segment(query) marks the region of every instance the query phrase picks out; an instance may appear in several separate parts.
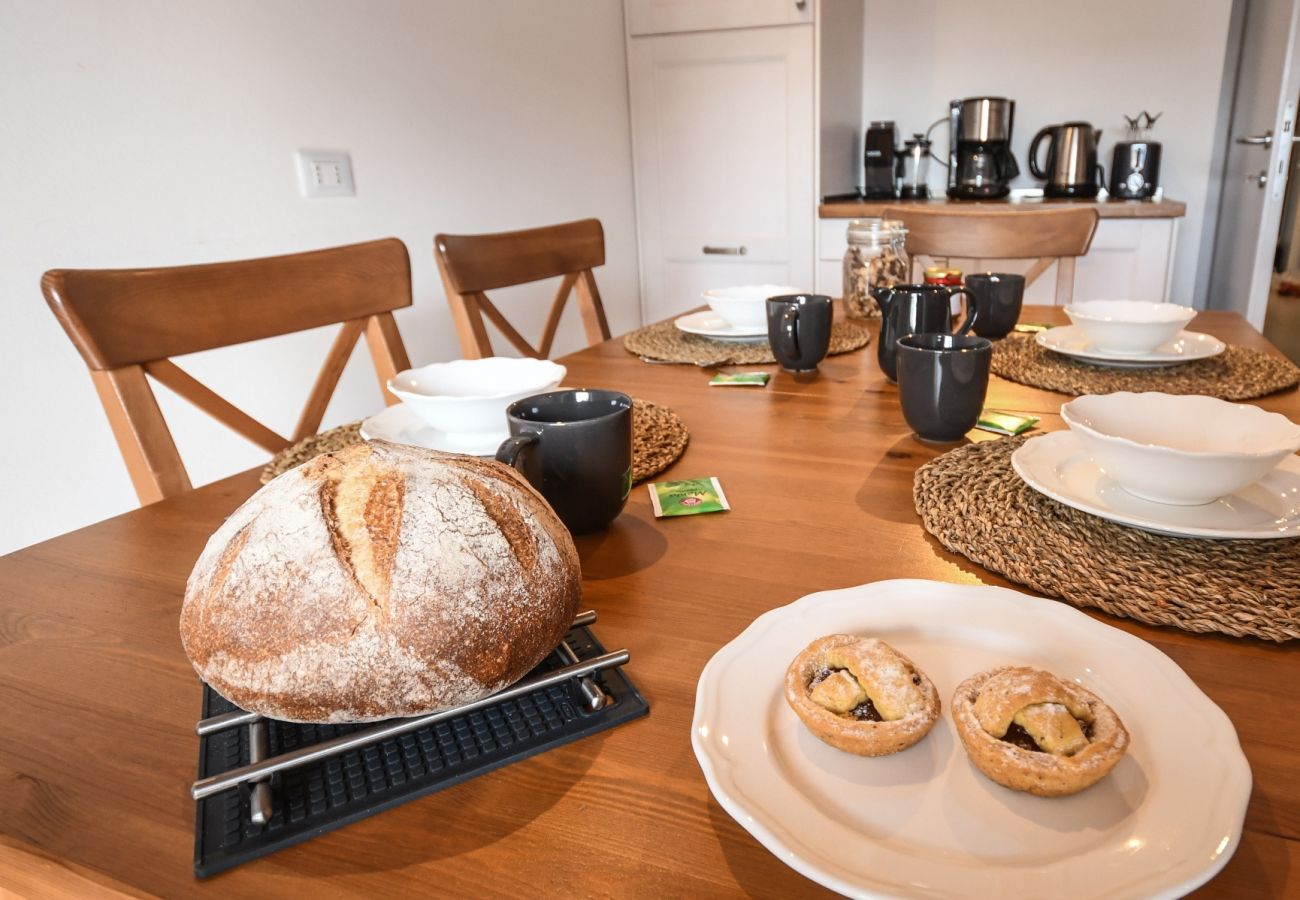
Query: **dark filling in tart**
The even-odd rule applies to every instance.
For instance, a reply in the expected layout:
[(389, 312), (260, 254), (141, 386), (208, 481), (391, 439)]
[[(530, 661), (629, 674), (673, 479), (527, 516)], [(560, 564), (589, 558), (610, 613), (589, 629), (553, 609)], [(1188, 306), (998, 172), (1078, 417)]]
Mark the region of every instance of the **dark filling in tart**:
[(868, 698), (854, 708), (850, 713), (853, 718), (862, 721), (883, 721), (883, 718), (877, 710), (869, 696)]
[(1027, 751), (1036, 752), (1043, 752), (1029, 733), (1021, 725), (1012, 722), (1002, 740)]
[[(1046, 752), (1041, 749), (1031, 735), (1018, 723), (1012, 722), (1002, 740), (1022, 749), (1032, 752)], [(1093, 734), (1093, 724), (1076, 719), (1085, 737), (1091, 742)]]
[(837, 669), (832, 669), (828, 667), (822, 667), (814, 673), (807, 686), (807, 690), (810, 692), (822, 682), (836, 672), (843, 670)]
[[(884, 721), (881, 715), (869, 697), (845, 715), (861, 721), (871, 721), (875, 722)], [(837, 672), (846, 670), (837, 668), (823, 667), (814, 672), (806, 687), (809, 693), (822, 682)], [(919, 685), (919, 677), (914, 675), (913, 680)]]

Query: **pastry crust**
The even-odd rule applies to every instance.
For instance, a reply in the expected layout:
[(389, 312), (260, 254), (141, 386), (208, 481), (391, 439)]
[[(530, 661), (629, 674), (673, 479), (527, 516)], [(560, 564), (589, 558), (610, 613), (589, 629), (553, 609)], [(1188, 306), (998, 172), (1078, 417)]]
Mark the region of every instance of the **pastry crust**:
[[(954, 692), (951, 715), (962, 743), (973, 764), (988, 778), (1006, 787), (1044, 797), (1065, 796), (1083, 791), (1104, 777), (1121, 759), (1129, 745), (1129, 735), (1118, 716), (1105, 702), (1087, 689), (1039, 669), (1007, 666), (984, 671), (964, 680)], [(1038, 745), (1052, 750), (1030, 751), (1003, 739), (1013, 723), (1026, 727)]]
[[(840, 750), (862, 756), (885, 756), (903, 750), (920, 741), (937, 721), (941, 707), (939, 696), (931, 680), (906, 657), (884, 642), (875, 639), (843, 634), (818, 638), (802, 651), (786, 670), (785, 699), (807, 728), (819, 739)], [(856, 692), (870, 698), (885, 721), (855, 719), (848, 704)], [(828, 686), (817, 694), (824, 703), (849, 710), (841, 714), (811, 699), (810, 683), (825, 669), (833, 669), (833, 674), (817, 684)]]

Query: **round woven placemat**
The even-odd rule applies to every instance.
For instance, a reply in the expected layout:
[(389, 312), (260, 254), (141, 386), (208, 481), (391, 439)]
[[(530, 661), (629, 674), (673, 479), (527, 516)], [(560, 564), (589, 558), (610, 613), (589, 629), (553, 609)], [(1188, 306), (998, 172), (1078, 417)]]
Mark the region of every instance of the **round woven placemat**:
[(1155, 625), (1167, 625), (1193, 632), (1219, 632), (1234, 636), (1252, 636), (1280, 642), (1300, 638), (1300, 539), (1254, 540), (1211, 540), (1168, 537), (1113, 523), (1071, 508), (1033, 490), (1014, 473), (1009, 458), (1026, 438), (1022, 436), (966, 445), (942, 455), (916, 471), (913, 500), (924, 525), (945, 547), (1012, 581), (1080, 607), (1089, 607)]
[[(665, 470), (683, 454), (689, 440), (689, 431), (674, 410), (643, 400), (633, 399), (633, 482), (641, 482)], [(341, 449), (361, 441), (360, 422), (353, 422), (309, 437), (276, 454), (263, 470), (259, 478), (264, 485), (277, 476), (321, 454)]]
[(1300, 384), (1300, 369), (1287, 360), (1256, 349), (1230, 345), (1219, 356), (1174, 366), (1144, 369), (1111, 368), (1079, 361), (1048, 350), (1037, 343), (1032, 336), (1011, 335), (994, 343), (991, 367), (993, 373), (1006, 379), (1031, 386), (1073, 395), (1108, 393), (1118, 391), (1160, 391), (1173, 394), (1202, 394), (1235, 401), (1256, 398)]
[[(683, 332), (670, 321), (644, 327), (628, 334), (624, 339), (624, 347), (633, 354), (667, 362), (725, 365), (743, 365), (772, 363), (776, 361), (767, 342), (743, 343), (721, 341)], [(842, 354), (862, 348), (870, 342), (870, 334), (865, 328), (844, 322), (833, 322), (828, 355)]]

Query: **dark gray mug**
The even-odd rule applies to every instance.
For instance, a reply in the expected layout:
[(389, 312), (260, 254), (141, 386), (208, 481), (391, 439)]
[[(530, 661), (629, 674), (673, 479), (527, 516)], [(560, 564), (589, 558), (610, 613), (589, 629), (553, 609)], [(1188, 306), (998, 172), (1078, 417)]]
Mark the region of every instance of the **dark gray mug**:
[(976, 335), (994, 339), (1001, 339), (1011, 332), (1018, 320), (1022, 306), (1025, 284), (1025, 276), (1012, 273), (974, 273), (966, 276), (964, 285), (967, 291), (974, 299), (978, 314), (973, 330)]
[(807, 372), (815, 370), (828, 351), (833, 317), (833, 309), (831, 297), (806, 293), (769, 297), (766, 302), (769, 341), (774, 356), (783, 368), (792, 372)]
[(992, 348), (990, 339), (974, 336), (930, 333), (909, 335), (896, 340), (896, 364), (899, 393), (904, 418), (920, 438), (931, 441), (946, 442), (958, 440), (975, 425), (982, 410), (987, 390)]
[(566, 527), (575, 535), (604, 529), (623, 509), (631, 488), (632, 425), (632, 401), (627, 395), (609, 390), (572, 389), (556, 391), (524, 398), (510, 405), (506, 411), (511, 436), (498, 449), (495, 459), (517, 469), (549, 503)]

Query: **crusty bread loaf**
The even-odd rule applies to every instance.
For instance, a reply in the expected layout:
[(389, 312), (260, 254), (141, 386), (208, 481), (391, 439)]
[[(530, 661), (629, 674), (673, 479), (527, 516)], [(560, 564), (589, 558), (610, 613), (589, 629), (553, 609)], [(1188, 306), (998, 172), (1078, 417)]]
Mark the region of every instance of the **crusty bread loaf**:
[(209, 541), (189, 579), (179, 627), (185, 650), (201, 678), (233, 703), (272, 718), (304, 722), (354, 722), (420, 714), (474, 700), (520, 679), (559, 643), (573, 620), (580, 600), (580, 564), (570, 535), (543, 499), (513, 470), (495, 462), (375, 441), (323, 455), (272, 480), (235, 511)]

